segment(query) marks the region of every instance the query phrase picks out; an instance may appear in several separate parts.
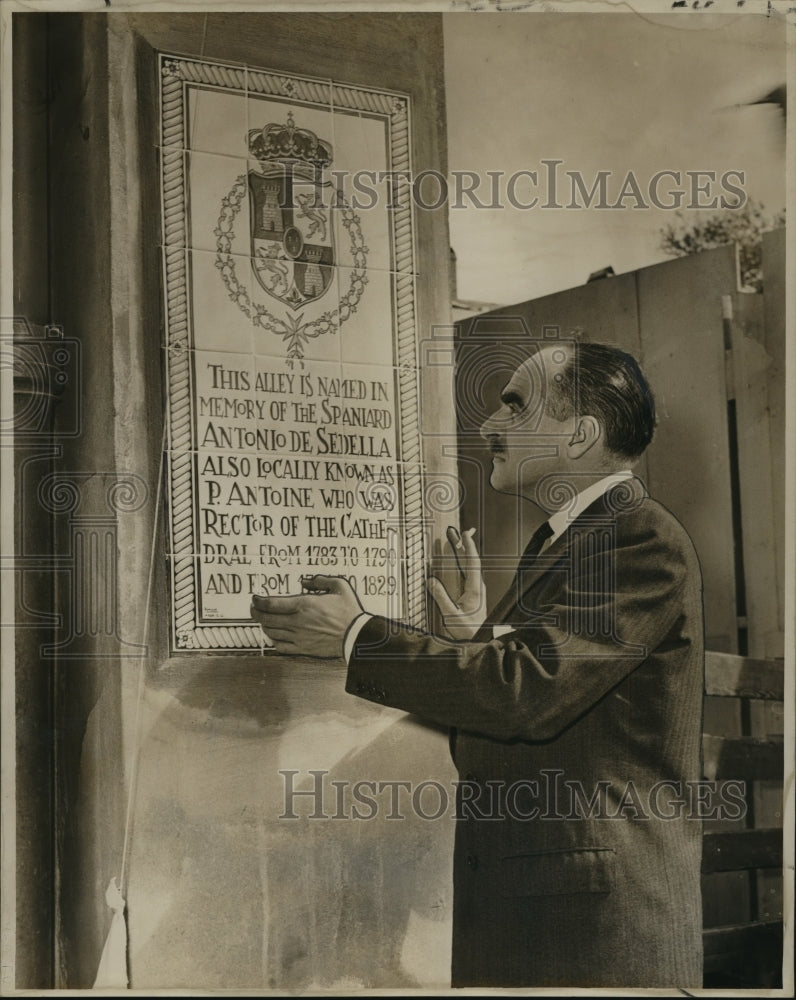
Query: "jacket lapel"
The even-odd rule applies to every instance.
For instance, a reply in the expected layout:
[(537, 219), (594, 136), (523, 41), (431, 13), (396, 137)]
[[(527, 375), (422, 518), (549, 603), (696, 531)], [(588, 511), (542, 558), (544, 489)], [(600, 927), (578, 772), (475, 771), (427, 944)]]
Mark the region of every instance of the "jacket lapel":
[[(619, 483), (597, 498), (576, 517), (567, 527), (536, 559), (532, 568), (522, 573), (520, 588), (515, 577), (509, 588), (488, 616), (486, 622), (473, 639), (477, 641), (490, 641), (492, 637), (492, 625), (512, 622), (521, 597), (525, 597), (543, 575), (553, 569), (570, 547), (574, 527), (580, 530), (592, 523), (596, 525), (612, 521), (625, 506), (629, 510), (633, 503), (623, 498), (620, 502), (610, 496), (615, 491), (622, 491), (627, 495), (627, 483)], [(647, 495), (643, 484), (636, 476), (627, 481), (633, 484), (634, 495), (638, 501)]]
[(492, 639), (492, 625), (513, 622), (521, 598), (529, 592), (540, 577), (551, 570), (567, 550), (569, 542), (569, 528), (537, 556), (532, 567), (522, 572), (519, 577), (515, 576), (506, 592), (487, 617), (486, 622), (474, 639), (481, 641), (488, 641)]

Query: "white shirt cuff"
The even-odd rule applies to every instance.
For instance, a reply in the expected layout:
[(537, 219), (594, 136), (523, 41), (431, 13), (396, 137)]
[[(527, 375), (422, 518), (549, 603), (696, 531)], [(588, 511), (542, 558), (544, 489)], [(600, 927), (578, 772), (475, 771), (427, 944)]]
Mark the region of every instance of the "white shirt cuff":
[(514, 631), (514, 627), (510, 625), (498, 624), (493, 626), (493, 638), (497, 639), (506, 634), (510, 632)]
[(343, 657), (347, 664), (353, 652), (354, 646), (361, 630), (364, 626), (373, 616), (363, 611), (352, 621), (348, 628), (344, 638), (343, 649)]

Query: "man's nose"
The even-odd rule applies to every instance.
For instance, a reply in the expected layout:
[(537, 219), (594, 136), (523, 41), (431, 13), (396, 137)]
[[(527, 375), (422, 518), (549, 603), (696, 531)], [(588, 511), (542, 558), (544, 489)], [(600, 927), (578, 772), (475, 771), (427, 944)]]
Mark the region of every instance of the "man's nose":
[(500, 407), (487, 418), (481, 426), (480, 431), (481, 436), (485, 438), (493, 436), (502, 436), (505, 432), (510, 421), (510, 415), (504, 407)]
[(496, 435), (499, 431), (499, 422), (497, 419), (498, 415), (497, 412), (490, 414), (483, 423), (480, 428), (480, 435), (487, 440), (490, 436)]

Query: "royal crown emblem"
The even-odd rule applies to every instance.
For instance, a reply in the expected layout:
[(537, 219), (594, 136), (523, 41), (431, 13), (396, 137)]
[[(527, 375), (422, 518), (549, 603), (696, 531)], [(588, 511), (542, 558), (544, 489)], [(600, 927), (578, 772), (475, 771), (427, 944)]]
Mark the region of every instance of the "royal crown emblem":
[(335, 260), (334, 237), (329, 208), (323, 204), (320, 195), (324, 187), (329, 187), (323, 173), (332, 161), (332, 147), (313, 132), (296, 126), (293, 116), (289, 111), (286, 124), (268, 123), (264, 128), (249, 130), (248, 149), (262, 166), (248, 173), (251, 243), (253, 273), (264, 291), (295, 310), (324, 295), (333, 281)]
[(292, 112), (288, 112), (286, 124), (268, 123), (264, 128), (250, 130), (248, 134), (248, 146), (252, 156), (264, 163), (293, 161), (296, 166), (296, 172), (302, 172), (304, 176), (312, 180), (317, 172), (325, 169), (332, 163), (332, 147), (310, 130), (296, 127)]

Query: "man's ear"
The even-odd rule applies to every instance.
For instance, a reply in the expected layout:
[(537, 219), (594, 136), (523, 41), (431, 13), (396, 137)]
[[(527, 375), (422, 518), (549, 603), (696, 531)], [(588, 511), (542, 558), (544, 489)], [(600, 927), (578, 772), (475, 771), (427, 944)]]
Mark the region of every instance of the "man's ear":
[(567, 447), (570, 457), (576, 459), (587, 453), (602, 437), (602, 430), (598, 421), (592, 415), (584, 415), (579, 420), (575, 431), (568, 443)]

